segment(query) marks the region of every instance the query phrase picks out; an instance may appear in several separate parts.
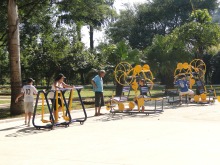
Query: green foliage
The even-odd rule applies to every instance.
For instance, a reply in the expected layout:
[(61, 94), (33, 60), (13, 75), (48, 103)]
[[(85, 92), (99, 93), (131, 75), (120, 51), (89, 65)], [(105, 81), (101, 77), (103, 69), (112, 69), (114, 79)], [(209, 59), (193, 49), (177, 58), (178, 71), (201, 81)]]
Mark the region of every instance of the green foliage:
[[(209, 22), (211, 20), (210, 16), (205, 9), (203, 12), (199, 11), (198, 13), (200, 13), (197, 18), (196, 20), (201, 21), (199, 22), (191, 22), (187, 23), (180, 27), (175, 29), (172, 33), (175, 33), (182, 42), (184, 42), (188, 50), (189, 51), (193, 54), (195, 54), (195, 58), (202, 58), (204, 54), (208, 51), (211, 46), (216, 46), (219, 44), (220, 40), (220, 28), (218, 24)], [(197, 13), (197, 11), (194, 12)], [(204, 15), (201, 14), (204, 13)]]
[(120, 15), (115, 23), (110, 23), (110, 24), (106, 32), (107, 35), (110, 36), (111, 39), (113, 43), (117, 43), (121, 41), (121, 40), (125, 40), (128, 41), (129, 39), (130, 33), (131, 35), (131, 31), (135, 25), (135, 13), (134, 9), (129, 9), (127, 10), (121, 11)]
[(213, 56), (217, 54), (218, 54), (219, 51), (220, 53), (220, 44), (216, 46), (212, 46), (207, 49), (207, 54), (209, 54)]
[(210, 23), (212, 22), (212, 18), (210, 14), (209, 14), (207, 9), (202, 9), (204, 10), (197, 10), (193, 11), (190, 18), (192, 19), (190, 20), (195, 20), (197, 22), (202, 23), (200, 24), (206, 23)]
[(142, 52), (137, 49), (132, 49), (129, 45), (129, 44), (124, 41), (122, 41), (116, 44), (106, 44), (100, 45), (98, 49), (102, 55), (103, 58), (105, 55), (106, 60), (106, 64), (107, 63), (110, 65), (115, 66), (122, 61), (126, 61), (130, 63), (135, 64), (140, 62), (140, 58), (139, 58), (142, 54)]
[(220, 78), (219, 80), (220, 74), (220, 53), (218, 52), (219, 53), (212, 57), (212, 59), (210, 60), (211, 70), (210, 68), (211, 78), (211, 82), (214, 84), (220, 84)]
[(93, 49), (93, 32), (94, 28), (100, 30), (100, 27), (105, 24), (109, 22), (116, 14), (115, 10), (112, 9), (110, 5), (112, 5), (114, 1), (114, 0), (107, 1), (101, 0), (77, 0), (79, 1), (73, 0), (63, 0), (58, 5), (60, 13), (61, 13), (58, 18), (65, 22), (63, 23), (69, 24), (72, 22), (76, 22), (77, 24), (78, 39), (81, 40), (81, 36), (80, 32), (82, 24), (91, 26), (90, 27), (90, 48)]
[[(146, 3), (134, 6), (134, 10), (129, 8), (122, 12), (120, 16), (114, 24), (111, 24), (108, 30), (108, 33), (114, 44), (115, 43), (119, 42), (124, 39), (129, 43), (132, 48), (137, 48), (142, 50), (146, 48), (146, 47), (150, 45), (153, 39), (155, 34), (164, 35), (171, 33), (175, 28), (180, 26), (190, 21), (190, 15), (192, 12), (192, 7), (190, 1), (182, 0), (154, 0), (150, 3)], [(207, 9), (209, 11), (213, 11), (217, 6), (217, 0), (193, 0), (193, 4), (195, 8), (203, 9)]]
[[(88, 83), (91, 75), (95, 73), (94, 69), (105, 69), (111, 73), (114, 67), (121, 61), (126, 61), (132, 64), (148, 63), (157, 75), (162, 78), (165, 74), (170, 74), (170, 69), (176, 65), (176, 61), (186, 61), (194, 54), (199, 57), (208, 52), (215, 54), (217, 50), (213, 51), (213, 45), (218, 45), (219, 41), (219, 28), (217, 24), (211, 23), (211, 18), (209, 14), (215, 9), (217, 0), (192, 0), (195, 9), (200, 9), (192, 12), (192, 7), (190, 1), (180, 0), (154, 0), (149, 3), (142, 4), (131, 7), (127, 6), (127, 9), (121, 12), (117, 20), (108, 27), (107, 33), (110, 39), (109, 43), (103, 43), (96, 49), (88, 51), (80, 41), (81, 37), (81, 27), (87, 25), (99, 29), (104, 25), (114, 20), (116, 12), (111, 8), (115, 0), (64, 0), (60, 1), (38, 0), (23, 0), (17, 2), (19, 11), (20, 25), (20, 41), (22, 78), (33, 77), (40, 82), (44, 78), (49, 85), (53, 78), (57, 73), (61, 72), (65, 74), (69, 82), (78, 83)], [(7, 39), (7, 1), (0, 1), (0, 19), (1, 23), (0, 28), (0, 79), (7, 80), (9, 70), (8, 66)], [(147, 47), (145, 55), (141, 52)], [(106, 79), (112, 77), (109, 74)], [(202, 9), (207, 8), (207, 10)]]
[(164, 36), (158, 35), (157, 34), (153, 40), (152, 45), (148, 47), (145, 51), (145, 61), (150, 65), (151, 69), (151, 70), (154, 74), (160, 80), (162, 84), (166, 84), (169, 87), (173, 85), (173, 73), (176, 67), (178, 62), (189, 62), (191, 58), (189, 52), (185, 49), (184, 44), (184, 43), (180, 41), (176, 35), (172, 34)]

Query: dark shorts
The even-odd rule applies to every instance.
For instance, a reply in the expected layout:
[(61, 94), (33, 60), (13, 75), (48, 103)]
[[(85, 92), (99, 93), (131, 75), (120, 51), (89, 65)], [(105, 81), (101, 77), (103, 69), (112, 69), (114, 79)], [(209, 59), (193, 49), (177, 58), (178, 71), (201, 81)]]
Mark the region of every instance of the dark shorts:
[[(59, 107), (56, 107), (56, 100), (55, 99), (51, 99), (52, 105), (54, 102), (54, 110), (55, 110)], [(60, 98), (58, 98), (58, 105), (62, 106), (62, 103)]]
[(95, 92), (95, 107), (99, 107), (104, 106), (104, 99), (103, 92)]

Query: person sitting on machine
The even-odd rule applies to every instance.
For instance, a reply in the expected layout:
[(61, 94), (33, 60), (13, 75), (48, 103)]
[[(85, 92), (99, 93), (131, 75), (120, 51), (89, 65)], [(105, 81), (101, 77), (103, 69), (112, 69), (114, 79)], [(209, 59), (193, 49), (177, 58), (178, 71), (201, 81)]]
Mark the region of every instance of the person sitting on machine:
[[(147, 86), (144, 79), (141, 79), (139, 82), (140, 95), (136, 98), (145, 98), (151, 96), (150, 91), (151, 88), (152, 90), (152, 84), (149, 88), (148, 84)], [(144, 106), (140, 107), (142, 108), (142, 112), (144, 112), (145, 108)], [(137, 99), (135, 99), (135, 103), (138, 105)]]
[(179, 95), (180, 101), (180, 106), (182, 103), (182, 96), (185, 95), (189, 95), (189, 102), (194, 95), (194, 93), (190, 88), (189, 90), (188, 84), (189, 86), (189, 81), (186, 80), (186, 75), (180, 75), (178, 80), (176, 81), (175, 82), (176, 86), (177, 84), (180, 89)]
[(198, 95), (202, 95), (200, 94), (205, 93), (205, 88), (203, 83), (202, 80), (198, 79), (196, 79), (196, 94)]
[(146, 84), (144, 79), (142, 79), (139, 81), (140, 95), (144, 96), (142, 97), (151, 96), (150, 90), (152, 89), (152, 84), (150, 87)]

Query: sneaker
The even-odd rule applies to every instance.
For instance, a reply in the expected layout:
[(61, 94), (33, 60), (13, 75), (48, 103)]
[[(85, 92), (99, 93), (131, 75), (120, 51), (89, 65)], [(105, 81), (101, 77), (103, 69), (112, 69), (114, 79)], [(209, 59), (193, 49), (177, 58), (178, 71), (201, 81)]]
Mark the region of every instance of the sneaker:
[(25, 120), (24, 125), (27, 125), (27, 122)]
[(28, 123), (27, 126), (30, 127), (30, 123)]

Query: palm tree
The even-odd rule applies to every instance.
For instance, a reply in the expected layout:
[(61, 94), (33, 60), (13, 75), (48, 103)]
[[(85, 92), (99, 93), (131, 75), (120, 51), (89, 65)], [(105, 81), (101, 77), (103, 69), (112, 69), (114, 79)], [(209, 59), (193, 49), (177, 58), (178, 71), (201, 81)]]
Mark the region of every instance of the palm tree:
[(8, 47), (10, 63), (10, 67), (11, 87), (11, 104), (10, 109), (11, 115), (15, 115), (22, 114), (23, 112), (23, 102), (20, 102), (16, 104), (15, 101), (16, 96), (20, 93), (21, 85), (22, 85), (21, 80), (21, 75), (20, 56), (20, 48), (19, 29), (19, 23), (18, 12), (16, 2), (16, 0), (8, 0)]

